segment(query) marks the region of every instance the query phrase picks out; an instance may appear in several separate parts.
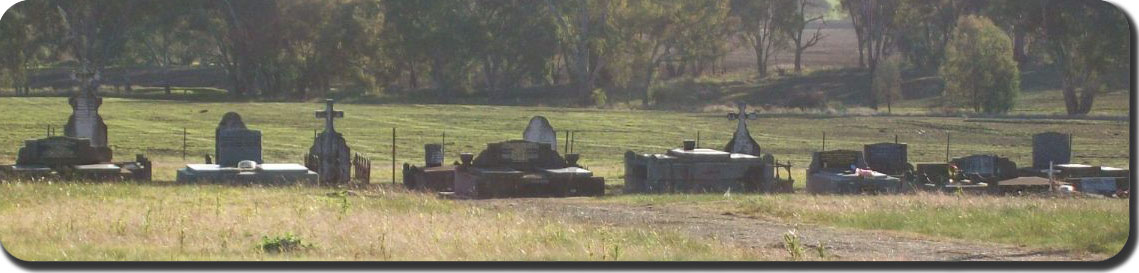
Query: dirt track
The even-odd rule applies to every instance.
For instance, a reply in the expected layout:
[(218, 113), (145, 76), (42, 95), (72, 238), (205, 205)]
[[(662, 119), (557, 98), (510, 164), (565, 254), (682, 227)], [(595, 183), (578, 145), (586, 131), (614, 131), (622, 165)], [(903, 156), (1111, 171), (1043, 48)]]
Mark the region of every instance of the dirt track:
[(618, 204), (602, 204), (579, 198), (557, 199), (544, 199), (534, 198), (467, 201), (479, 206), (498, 209), (508, 209), (591, 224), (680, 231), (694, 237), (709, 238), (769, 253), (784, 253), (782, 235), (791, 230), (797, 230), (802, 242), (808, 247), (806, 255), (812, 255), (819, 242), (823, 244), (829, 260), (888, 261), (1060, 261), (1082, 260), (1089, 261), (1103, 260), (1109, 257), (1058, 251), (1036, 250), (1004, 245), (929, 238), (897, 232), (871, 231), (791, 224), (724, 213), (716, 213), (678, 206), (638, 206)]

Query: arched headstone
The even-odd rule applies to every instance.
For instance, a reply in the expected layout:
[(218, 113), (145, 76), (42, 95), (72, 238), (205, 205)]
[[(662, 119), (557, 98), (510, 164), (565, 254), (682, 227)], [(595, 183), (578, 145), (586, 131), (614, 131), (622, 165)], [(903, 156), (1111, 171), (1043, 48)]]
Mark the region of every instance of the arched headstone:
[(523, 134), (523, 140), (540, 143), (549, 144), (554, 151), (557, 151), (557, 133), (552, 127), (549, 121), (544, 116), (534, 116), (530, 121)]
[(234, 112), (229, 112), (225, 114), (215, 130), (215, 152), (217, 164), (224, 167), (236, 167), (240, 161), (252, 161), (259, 164), (264, 163), (262, 156), (262, 147), (261, 142), (262, 136), (260, 131), (247, 129), (240, 115)]

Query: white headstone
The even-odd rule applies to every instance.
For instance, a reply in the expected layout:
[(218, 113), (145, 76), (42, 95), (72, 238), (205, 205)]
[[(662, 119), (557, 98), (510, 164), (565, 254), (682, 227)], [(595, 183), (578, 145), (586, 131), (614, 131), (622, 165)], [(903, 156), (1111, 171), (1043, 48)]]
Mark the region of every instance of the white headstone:
[(527, 141), (549, 144), (555, 152), (557, 149), (557, 134), (545, 117), (541, 116), (533, 116), (523, 134), (523, 139)]

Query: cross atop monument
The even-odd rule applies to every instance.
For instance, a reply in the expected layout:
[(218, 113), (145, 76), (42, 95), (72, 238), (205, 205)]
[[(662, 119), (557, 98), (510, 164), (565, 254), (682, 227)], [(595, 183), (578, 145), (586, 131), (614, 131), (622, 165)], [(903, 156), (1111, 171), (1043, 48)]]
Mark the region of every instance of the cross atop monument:
[(754, 112), (748, 113), (746, 111), (747, 104), (741, 102), (737, 103), (738, 113), (728, 113), (728, 120), (739, 120), (739, 128), (746, 128), (746, 120), (753, 120), (758, 118), (758, 113)]
[(746, 121), (749, 120), (753, 120), (758, 118), (758, 113), (754, 112), (748, 113), (746, 111), (746, 104), (742, 102), (737, 103), (739, 113), (728, 113), (728, 120), (738, 120), (738, 124), (737, 129), (732, 138), (726, 146), (724, 150), (729, 152), (755, 155), (759, 155), (760, 151), (758, 143), (751, 137), (748, 131)]
[(334, 118), (344, 118), (344, 111), (334, 111), (334, 99), (326, 99), (326, 106), (325, 110), (314, 112), (317, 119), (321, 118), (325, 119), (325, 132), (335, 132), (334, 125)]

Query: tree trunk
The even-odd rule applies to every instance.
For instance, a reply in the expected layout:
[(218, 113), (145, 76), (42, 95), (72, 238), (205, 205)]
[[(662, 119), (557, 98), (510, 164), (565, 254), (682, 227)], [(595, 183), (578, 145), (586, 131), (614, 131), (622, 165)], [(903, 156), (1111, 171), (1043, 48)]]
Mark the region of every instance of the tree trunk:
[(1027, 33), (1019, 28), (1015, 28), (1014, 32), (1013, 45), (1014, 57), (1021, 69), (1023, 69), (1023, 66), (1027, 60), (1026, 46)]
[(803, 52), (805, 49), (797, 45), (796, 48), (794, 60), (794, 69), (796, 74), (801, 74), (802, 70), (801, 65), (801, 59)]
[(757, 57), (756, 60), (756, 65), (758, 76), (761, 80), (762, 79), (767, 77), (767, 70), (765, 57), (765, 53), (762, 46), (762, 42), (757, 38), (754, 46), (753, 44), (753, 48)]

